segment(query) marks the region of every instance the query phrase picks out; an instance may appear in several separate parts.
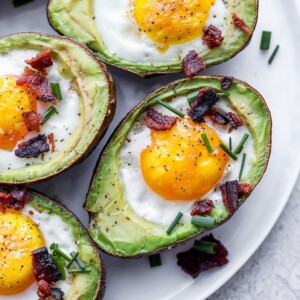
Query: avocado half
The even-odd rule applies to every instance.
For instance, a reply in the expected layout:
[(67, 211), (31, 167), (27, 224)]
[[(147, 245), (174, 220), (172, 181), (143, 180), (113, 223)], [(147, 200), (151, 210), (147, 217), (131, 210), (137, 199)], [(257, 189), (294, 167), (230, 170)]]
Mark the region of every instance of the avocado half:
[[(205, 76), (176, 81), (157, 90), (151, 94), (132, 110), (119, 125), (111, 137), (100, 157), (87, 195), (86, 208), (90, 215), (90, 223), (88, 229), (91, 236), (101, 249), (111, 255), (123, 257), (136, 257), (168, 249), (186, 241), (208, 229), (197, 227), (189, 222), (177, 227), (169, 236), (166, 232), (167, 227), (152, 223), (135, 214), (125, 197), (123, 184), (119, 176), (119, 168), (121, 164), (119, 153), (128, 133), (141, 114), (156, 104), (157, 100), (167, 101), (176, 96), (185, 96), (202, 88), (207, 87), (211, 88), (218, 92), (222, 92), (220, 85), (223, 77), (213, 76)], [(270, 112), (262, 96), (254, 89), (244, 82), (234, 79), (232, 85), (227, 91), (229, 95), (227, 99), (232, 110), (242, 116), (251, 134), (257, 159), (248, 173), (241, 181), (252, 185), (251, 192), (262, 178), (268, 163), (271, 147), (271, 128), (272, 124)], [(227, 221), (232, 215), (223, 205), (213, 208), (211, 215), (216, 220), (215, 227)], [(243, 204), (250, 193), (240, 199), (239, 205)]]
[[(48, 17), (50, 25), (60, 34), (73, 38), (87, 45), (104, 62), (137, 74), (144, 77), (154, 74), (183, 72), (182, 63), (182, 58), (172, 61), (167, 61), (158, 63), (152, 62), (142, 63), (137, 60), (131, 61), (126, 60), (111, 53), (105, 44), (97, 27), (94, 14), (94, 0), (49, 0), (48, 5)], [(227, 22), (225, 30), (222, 34), (224, 38), (222, 45), (218, 48), (210, 49), (198, 53), (203, 60), (207, 67), (222, 63), (233, 57), (237, 54), (249, 43), (252, 36), (235, 27), (230, 16), (234, 13), (245, 21), (250, 30), (254, 31), (256, 25), (258, 14), (258, 0), (245, 0), (241, 1), (230, 0), (226, 1), (228, 13)]]
[(111, 76), (107, 70), (106, 66), (98, 60), (90, 50), (83, 45), (69, 39), (41, 33), (18, 33), (0, 38), (0, 54), (7, 53), (15, 49), (30, 49), (40, 51), (47, 49), (52, 49), (52, 59), (59, 64), (60, 74), (63, 77), (69, 79), (74, 90), (78, 93), (80, 101), (80, 118), (77, 127), (72, 136), (61, 152), (48, 161), (16, 169), (0, 169), (0, 184), (25, 184), (34, 183), (56, 175), (67, 169), (76, 163), (80, 163), (96, 146), (112, 120), (115, 112), (115, 107), (116, 101), (114, 84)]

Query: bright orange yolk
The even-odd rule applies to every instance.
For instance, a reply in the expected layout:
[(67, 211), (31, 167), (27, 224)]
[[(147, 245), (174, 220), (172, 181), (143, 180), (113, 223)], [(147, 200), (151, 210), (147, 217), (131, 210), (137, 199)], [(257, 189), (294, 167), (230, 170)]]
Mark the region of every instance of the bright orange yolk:
[(37, 104), (36, 97), (26, 90), (16, 85), (16, 78), (10, 77), (0, 77), (0, 149), (8, 150), (12, 150), (16, 146), (17, 142), (25, 137), (28, 132), (26, 125), (23, 120), (22, 113), (28, 111), (32, 111), (36, 112), (37, 108)]
[(134, 16), (138, 26), (141, 30), (145, 32), (147, 36), (158, 44), (161, 51), (167, 50), (170, 45), (181, 44), (192, 40), (202, 36), (203, 32), (202, 30), (206, 25), (206, 21), (209, 15), (210, 10), (215, 1), (216, 0), (135, 0)]
[[(219, 147), (221, 140), (215, 131), (204, 123), (196, 124), (187, 119), (177, 120), (176, 124), (171, 130), (163, 131), (157, 131), (151, 130), (151, 136), (152, 142), (151, 146), (142, 151), (140, 159), (142, 172), (144, 179), (153, 191), (160, 195), (167, 200), (191, 200), (198, 199), (214, 188), (222, 176), (229, 159), (227, 154)], [(209, 153), (201, 137), (205, 133), (213, 150), (213, 153)]]
[(31, 251), (44, 246), (45, 244), (42, 234), (37, 226), (29, 217), (25, 216), (20, 213), (12, 211), (7, 211), (4, 213), (0, 213), (0, 295), (19, 293), (29, 287), (34, 281), (34, 277), (31, 253)]

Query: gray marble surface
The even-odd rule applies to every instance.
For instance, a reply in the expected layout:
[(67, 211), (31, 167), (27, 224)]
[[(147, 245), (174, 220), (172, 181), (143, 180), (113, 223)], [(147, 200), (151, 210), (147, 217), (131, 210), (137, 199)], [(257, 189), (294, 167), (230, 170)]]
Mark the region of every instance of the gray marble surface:
[(244, 266), (222, 287), (207, 300), (276, 300), (296, 300), (300, 299), (300, 206), (300, 176), (289, 200), (284, 210), (273, 229), (260, 247)]

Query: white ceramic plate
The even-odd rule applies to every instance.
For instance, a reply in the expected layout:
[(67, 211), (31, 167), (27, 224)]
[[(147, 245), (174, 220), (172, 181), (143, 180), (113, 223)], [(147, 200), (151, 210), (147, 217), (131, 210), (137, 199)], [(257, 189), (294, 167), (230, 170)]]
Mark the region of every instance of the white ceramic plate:
[[(278, 218), (286, 203), (296, 180), (300, 167), (300, 157), (298, 152), (300, 147), (300, 120), (299, 113), (300, 105), (298, 92), (300, 63), (299, 57), (300, 45), (300, 6), (297, 0), (261, 0), (258, 25), (251, 43), (246, 50), (230, 61), (207, 70), (203, 74), (232, 75), (249, 83), (259, 90), (265, 98), (270, 108), (273, 118), (273, 147), (268, 169), (260, 184), (248, 200), (229, 222), (214, 231), (215, 236), (220, 238), (229, 250), (229, 263), (224, 267), (203, 273), (194, 281), (176, 265), (176, 253), (190, 246), (190, 244), (162, 254), (163, 266), (150, 269), (147, 258), (131, 260), (118, 259), (104, 255), (107, 268), (107, 281), (106, 300), (145, 300), (188, 299), (199, 300), (208, 297), (230, 278), (250, 257), (263, 241)], [(82, 208), (96, 161), (101, 150), (113, 129), (129, 110), (148, 94), (162, 85), (184, 76), (174, 75), (143, 79), (121, 70), (110, 68), (116, 83), (118, 101), (117, 114), (106, 136), (90, 157), (83, 163), (47, 182), (34, 187), (61, 201), (71, 209), (87, 224), (87, 215)], [(47, 23), (46, 14), (46, 0), (38, 0), (14, 10), (10, 0), (2, 0), (0, 14), (0, 35), (23, 31), (38, 31), (54, 33)], [(258, 50), (262, 30), (272, 30), (271, 50), (264, 52)], [(281, 48), (272, 65), (268, 65), (267, 61), (277, 43)]]

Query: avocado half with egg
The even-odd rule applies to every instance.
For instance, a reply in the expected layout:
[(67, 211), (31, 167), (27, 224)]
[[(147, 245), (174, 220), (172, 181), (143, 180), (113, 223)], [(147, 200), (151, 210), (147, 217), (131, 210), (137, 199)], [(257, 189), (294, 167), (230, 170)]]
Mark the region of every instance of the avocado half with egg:
[[(219, 187), (229, 181), (234, 182), (239, 179), (239, 186), (248, 186), (248, 192), (238, 199), (236, 209), (243, 204), (262, 177), (266, 169), (271, 149), (271, 118), (269, 110), (262, 96), (254, 89), (244, 82), (234, 79), (227, 91), (227, 96), (222, 96), (212, 108), (224, 116), (239, 116), (245, 125), (232, 129), (230, 124), (220, 125), (205, 117), (205, 123), (195, 124), (190, 117), (178, 118), (171, 129), (158, 131), (149, 128), (145, 125), (147, 112), (153, 108), (164, 115), (177, 116), (156, 101), (161, 100), (186, 115), (190, 108), (189, 99), (202, 88), (208, 88), (218, 93), (224, 92), (221, 88), (222, 77), (211, 76), (180, 80), (163, 87), (151, 94), (132, 110), (119, 125), (101, 154), (87, 197), (86, 208), (90, 215), (90, 223), (88, 229), (92, 238), (102, 250), (114, 256), (127, 257), (135, 257), (164, 250), (177, 245), (207, 230), (222, 224), (233, 215), (233, 210), (227, 208)], [(191, 213), (196, 208), (199, 200), (209, 201), (208, 213), (206, 204), (201, 208), (207, 211), (200, 217), (211, 224), (197, 226), (193, 223)], [(168, 234), (167, 230), (179, 211), (184, 215), (172, 232)], [(221, 143), (237, 153), (236, 160), (232, 159), (220, 146)], [(210, 154), (203, 138), (204, 133), (213, 149)]]
[[(20, 184), (37, 182), (55, 175), (82, 161), (93, 149), (97, 144), (112, 120), (115, 110), (115, 91), (113, 81), (104, 64), (100, 62), (88, 48), (69, 39), (40, 33), (19, 33), (0, 38), (0, 130), (0, 154), (2, 158), (0, 165), (0, 184)], [(51, 91), (50, 84), (58, 85), (62, 99), (53, 104), (45, 95), (46, 101), (42, 101), (30, 88), (40, 88), (33, 85), (37, 82), (29, 81), (32, 74), (36, 75), (41, 85)], [(35, 57), (50, 50), (53, 65), (42, 70), (37, 70), (24, 61)], [(24, 121), (23, 113), (31, 113), (39, 118), (38, 130), (31, 130)], [(28, 150), (34, 153), (17, 153), (20, 144), (36, 138), (38, 141)], [(26, 72), (30, 72), (27, 82), (28, 86), (21, 86), (16, 83)], [(49, 109), (57, 111), (45, 122), (40, 122)], [(45, 146), (47, 151), (41, 150)], [(38, 143), (45, 142), (42, 146)]]
[[(35, 191), (22, 188), (14, 188), (0, 187), (0, 225), (2, 236), (0, 256), (5, 263), (0, 271), (0, 299), (33, 299), (37, 298), (38, 287), (37, 280), (34, 275), (34, 265), (32, 261), (32, 252), (43, 247), (47, 248), (49, 254), (54, 255), (50, 247), (53, 243), (58, 245), (58, 249), (70, 258), (70, 252), (78, 253), (78, 257), (84, 265), (85, 272), (74, 262), (68, 267), (68, 261), (59, 257), (64, 267), (65, 278), (59, 277), (51, 284), (51, 288), (60, 289), (64, 294), (64, 300), (78, 299), (85, 300), (103, 299), (105, 285), (105, 267), (97, 249), (90, 238), (88, 233), (76, 216), (64, 206)], [(9, 199), (10, 195), (15, 198), (10, 203), (16, 208), (7, 207), (3, 210), (8, 201), (2, 202), (4, 198)], [(16, 205), (21, 198), (27, 201), (24, 207)], [(47, 267), (44, 279), (52, 275), (47, 273)], [(52, 274), (56, 272), (52, 269)]]
[[(234, 13), (244, 21), (251, 33), (255, 28), (258, 15), (258, 0), (251, 0), (237, 1), (233, 0), (195, 1), (176, 2), (168, 1), (163, 2), (152, 0), (121, 1), (117, 0), (49, 0), (48, 7), (48, 18), (52, 27), (61, 34), (71, 37), (87, 45), (102, 61), (143, 76), (154, 74), (179, 72), (183, 71), (182, 60), (191, 50), (195, 50), (202, 59), (207, 67), (221, 63), (233, 57), (245, 47), (250, 40), (252, 35), (241, 30), (234, 25), (232, 17)], [(223, 41), (220, 46), (210, 48), (202, 41), (203, 27), (213, 25), (222, 32)]]

